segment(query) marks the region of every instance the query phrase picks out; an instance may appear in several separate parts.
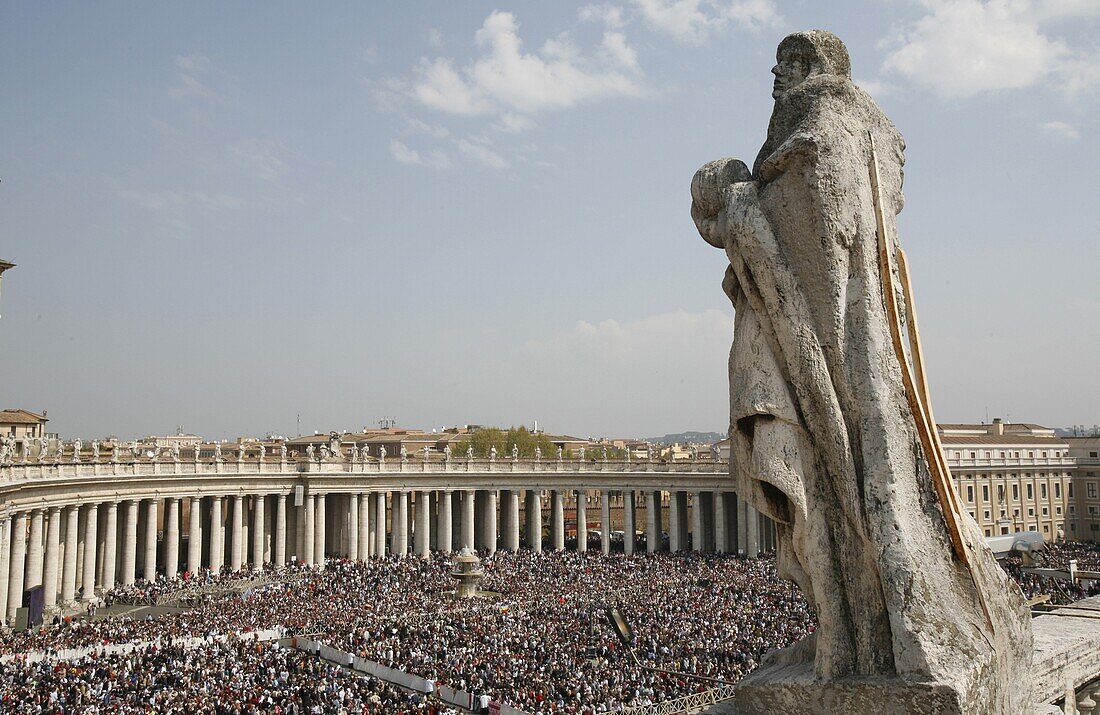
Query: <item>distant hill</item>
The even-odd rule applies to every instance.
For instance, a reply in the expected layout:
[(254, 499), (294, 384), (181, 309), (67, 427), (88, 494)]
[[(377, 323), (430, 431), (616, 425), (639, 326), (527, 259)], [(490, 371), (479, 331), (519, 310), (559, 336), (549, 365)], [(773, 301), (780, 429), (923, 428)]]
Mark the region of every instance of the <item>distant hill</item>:
[(680, 433), (667, 434), (662, 437), (647, 438), (646, 441), (651, 442), (667, 444), (678, 443), (713, 443), (723, 439), (727, 436), (723, 433), (717, 432), (707, 432), (688, 431)]
[(1089, 426), (1079, 425), (1075, 427), (1062, 427), (1054, 428), (1056, 436), (1063, 438), (1070, 437), (1089, 437), (1100, 436), (1100, 428), (1096, 425)]

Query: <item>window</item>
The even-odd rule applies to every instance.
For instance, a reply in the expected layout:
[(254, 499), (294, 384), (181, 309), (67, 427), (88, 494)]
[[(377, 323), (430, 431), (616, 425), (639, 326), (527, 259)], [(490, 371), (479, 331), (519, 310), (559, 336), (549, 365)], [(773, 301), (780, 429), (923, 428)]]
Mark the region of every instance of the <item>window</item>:
[(973, 485), (967, 485), (966, 489), (967, 499), (968, 503), (974, 503), (974, 489)]
[(1028, 451), (1028, 458), (1034, 458), (1034, 451)]
[(970, 453), (970, 459), (975, 459), (976, 457), (976, 452), (972, 451)]
[(1044, 449), (1041, 453), (1041, 455), (1043, 458), (1047, 458), (1048, 454), (1049, 453), (1045, 450)]
[(1100, 508), (1093, 506), (1088, 506), (1088, 516), (1094, 516), (1100, 514)]
[(1019, 501), (1019, 483), (1012, 483), (1012, 497), (1013, 501)]
[[(991, 529), (987, 528), (985, 529), (984, 530), (984, 534), (987, 538), (988, 537), (992, 536), (992, 532)], [(1093, 525), (1093, 530), (1100, 530), (1096, 525)]]
[(1033, 500), (1034, 496), (1034, 489), (1032, 483), (1028, 483), (1026, 486), (1026, 496), (1028, 501)]
[(1009, 532), (1009, 528), (1006, 526), (1002, 526), (1001, 529), (1001, 534), (1006, 536)]
[(1044, 524), (1043, 529), (1043, 530), (1045, 533), (1049, 533), (1049, 525)]
[(1086, 487), (1086, 493), (1087, 497), (1092, 499), (1097, 498), (1097, 482), (1087, 482)]
[(1028, 507), (1028, 516), (1031, 517), (1035, 516), (1035, 511), (1034, 507), (1030, 507), (1029, 509)]
[(1005, 499), (1005, 485), (1001, 484), (997, 486), (998, 503), (1004, 503)]
[(1073, 484), (1071, 481), (1067, 486), (1067, 498), (1072, 499), (1074, 495), (1073, 492)]
[(1019, 459), (1020, 455), (1020, 452), (1018, 451), (1014, 451), (1013, 453), (1013, 457), (1017, 459)]
[(1018, 517), (1020, 516), (1020, 510), (1019, 508), (1015, 508), (1014, 510), (1013, 508), (1013, 516)]
[(1047, 483), (1040, 483), (1040, 495), (1041, 499), (1047, 499), (1048, 494)]
[(1063, 511), (1063, 507), (1061, 506), (1056, 506), (1056, 515), (1061, 516)]
[(1042, 516), (1049, 516), (1049, 507), (1045, 506), (1044, 505), (1041, 509)]
[(1061, 499), (1061, 483), (1057, 481), (1054, 485), (1054, 495), (1055, 499)]
[(1090, 458), (1097, 458), (1100, 454), (1099, 455), (1097, 451), (1090, 451), (1089, 454)]
[(982, 485), (982, 498), (983, 502), (989, 502), (990, 498), (989, 489), (989, 485)]
[(990, 510), (987, 509), (983, 511), (983, 521), (989, 522), (991, 518), (990, 514)]

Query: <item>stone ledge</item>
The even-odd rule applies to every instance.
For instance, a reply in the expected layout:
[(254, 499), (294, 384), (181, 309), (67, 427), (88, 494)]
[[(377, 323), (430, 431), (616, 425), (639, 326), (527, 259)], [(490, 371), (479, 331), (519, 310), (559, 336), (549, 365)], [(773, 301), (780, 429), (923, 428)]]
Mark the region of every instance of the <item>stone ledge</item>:
[(1033, 669), (1036, 701), (1048, 703), (1061, 699), (1065, 694), (1067, 684), (1071, 683), (1075, 689), (1100, 677), (1100, 595), (1074, 603), (1072, 609), (1067, 608), (1059, 609), (1049, 614), (1037, 616), (1032, 621), (1035, 650)]

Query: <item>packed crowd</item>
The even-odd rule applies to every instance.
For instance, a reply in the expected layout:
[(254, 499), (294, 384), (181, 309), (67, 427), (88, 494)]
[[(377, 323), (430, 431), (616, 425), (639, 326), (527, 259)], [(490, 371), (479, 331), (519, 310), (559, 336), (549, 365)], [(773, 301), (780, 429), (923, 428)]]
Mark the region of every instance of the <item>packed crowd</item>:
[[(735, 681), (756, 666), (764, 652), (789, 644), (813, 628), (812, 614), (794, 587), (777, 579), (771, 559), (750, 560), (735, 557), (586, 555), (519, 552), (498, 554), (486, 560), (485, 589), (499, 595), (456, 603), (447, 593), (455, 588), (448, 559), (376, 559), (361, 564), (331, 559), (324, 570), (291, 567), (280, 571), (277, 580), (244, 594), (211, 596), (197, 607), (146, 619), (118, 617), (68, 620), (59, 626), (0, 637), (0, 652), (20, 652), (188, 636), (206, 636), (281, 627), (400, 670), (505, 702), (532, 713), (597, 712), (666, 699), (713, 686), (684, 674)], [(673, 675), (643, 670), (623, 648), (604, 618), (604, 607), (617, 606), (634, 627), (636, 655), (648, 666), (678, 672)], [(209, 683), (220, 682), (224, 674), (216, 667)]]
[[(439, 555), (429, 560), (390, 558), (358, 562), (331, 559), (324, 569), (294, 566), (259, 574), (208, 574), (121, 588), (105, 596), (114, 603), (153, 603), (168, 595), (191, 597), (194, 606), (143, 619), (120, 616), (69, 619), (53, 627), (0, 635), (0, 654), (159, 640), (131, 656), (102, 655), (62, 665), (10, 663), (0, 669), (0, 710), (21, 712), (5, 705), (26, 700), (47, 711), (80, 712), (94, 706), (106, 711), (269, 712), (277, 705), (286, 712), (438, 712), (438, 704), (322, 664), (310, 657), (232, 640), (227, 646), (211, 642), (184, 654), (176, 638), (238, 634), (272, 627), (310, 637), (384, 665), (503, 702), (533, 714), (602, 712), (665, 700), (739, 679), (758, 665), (764, 653), (793, 643), (814, 629), (813, 612), (794, 586), (777, 578), (773, 560), (710, 555), (614, 555), (501, 551), (484, 561), (487, 598), (454, 601), (450, 560)], [(1005, 567), (1030, 597), (1046, 592), (1058, 604), (1086, 595), (1070, 583), (1036, 577), (1010, 560)], [(618, 608), (635, 633), (629, 650), (621, 644), (604, 615), (608, 606)], [(1100, 546), (1059, 546), (1041, 558), (1086, 560), (1100, 553)], [(271, 676), (287, 672), (321, 674), (322, 688), (305, 692), (300, 682)], [(267, 700), (250, 690), (269, 680), (278, 684)]]
[(225, 713), (283, 713), (287, 715), (314, 713), (381, 713), (397, 715), (455, 715), (457, 711), (426, 695), (405, 691), (372, 677), (357, 675), (307, 653), (234, 638), (225, 642), (215, 641), (193, 649), (176, 645), (150, 646), (129, 654), (100, 655), (64, 662), (45, 660), (30, 665), (14, 662), (0, 665), (0, 711), (13, 714), (128, 713), (218, 714)]
[(1049, 544), (1037, 554), (1035, 559), (1037, 564), (1047, 568), (1068, 570), (1070, 560), (1076, 560), (1078, 570), (1100, 572), (1100, 544), (1093, 542), (1065, 542)]

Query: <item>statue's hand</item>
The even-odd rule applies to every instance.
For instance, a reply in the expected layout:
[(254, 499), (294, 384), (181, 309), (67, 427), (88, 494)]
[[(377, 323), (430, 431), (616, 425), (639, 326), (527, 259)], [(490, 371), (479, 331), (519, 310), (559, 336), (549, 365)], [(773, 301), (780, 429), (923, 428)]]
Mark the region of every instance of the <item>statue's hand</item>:
[(696, 172), (691, 184), (692, 205), (691, 214), (702, 237), (713, 246), (724, 249), (724, 241), (720, 234), (720, 216), (724, 208), (723, 194), (728, 187), (735, 183), (751, 181), (751, 173), (741, 160), (730, 158), (724, 158), (707, 163)]

